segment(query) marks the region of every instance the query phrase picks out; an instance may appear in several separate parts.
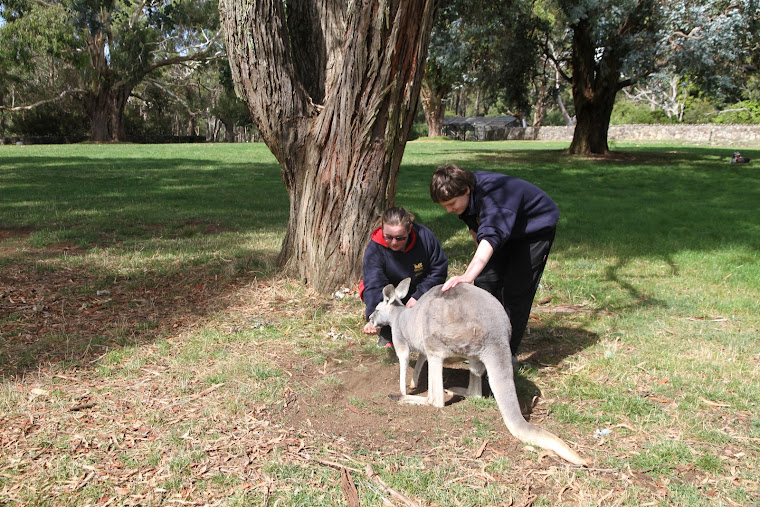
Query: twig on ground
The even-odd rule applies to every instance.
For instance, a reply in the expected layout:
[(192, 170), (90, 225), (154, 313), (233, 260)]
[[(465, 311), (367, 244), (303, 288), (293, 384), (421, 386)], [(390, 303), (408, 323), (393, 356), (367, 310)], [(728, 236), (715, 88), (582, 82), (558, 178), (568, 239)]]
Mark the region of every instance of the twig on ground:
[(94, 402), (90, 402), (86, 403), (83, 403), (72, 406), (69, 410), (70, 411), (78, 411), (86, 409), (92, 408), (97, 404)]
[(357, 489), (349, 471), (344, 466), (341, 470), (341, 488), (348, 503), (349, 507), (360, 507), (360, 502)]
[(226, 383), (218, 383), (220, 384), (215, 384), (208, 388), (200, 392), (190, 396), (178, 402), (166, 406), (161, 410), (167, 410), (200, 398), (212, 392), (225, 384)]
[(391, 488), (373, 471), (372, 467), (368, 464), (366, 467), (366, 474), (371, 479), (379, 486), (385, 490), (390, 496), (404, 504), (411, 507), (420, 507), (419, 503), (409, 498), (403, 494)]

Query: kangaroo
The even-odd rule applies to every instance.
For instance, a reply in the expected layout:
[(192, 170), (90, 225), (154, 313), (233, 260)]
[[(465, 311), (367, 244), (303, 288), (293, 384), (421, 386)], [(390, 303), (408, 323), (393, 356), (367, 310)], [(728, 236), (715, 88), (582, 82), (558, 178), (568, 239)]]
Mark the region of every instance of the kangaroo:
[[(444, 395), (442, 371), (444, 361), (456, 358), (469, 360), (470, 381), (466, 390), (451, 390), (467, 396), (480, 396), (482, 391), (482, 374), (488, 371), (490, 386), (509, 432), (520, 441), (550, 450), (571, 463), (582, 466), (588, 464), (560, 438), (527, 422), (522, 416), (514, 384), (510, 348), (511, 324), (504, 308), (490, 293), (470, 284), (459, 284), (444, 293), (441, 285), (434, 287), (422, 296), (410, 310), (401, 302), (409, 290), (410, 278), (400, 282), (397, 288), (390, 284), (383, 289), (384, 298), (369, 318), (375, 326), (391, 325), (393, 345), (400, 363), (400, 403), (428, 404), (438, 407), (444, 407)], [(428, 364), (428, 397), (407, 395), (406, 377), (410, 356), (413, 351), (420, 353), (413, 376), (412, 389), (417, 385), (420, 371), (426, 358)]]

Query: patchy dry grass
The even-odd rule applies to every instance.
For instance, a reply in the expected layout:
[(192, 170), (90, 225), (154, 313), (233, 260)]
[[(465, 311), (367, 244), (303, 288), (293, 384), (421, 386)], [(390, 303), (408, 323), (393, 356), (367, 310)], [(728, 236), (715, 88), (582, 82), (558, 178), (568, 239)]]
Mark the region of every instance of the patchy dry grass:
[[(115, 213), (92, 242), (75, 240), (58, 202), (58, 228), (44, 227), (45, 212), (27, 224), (16, 216), (0, 233), (0, 371), (0, 504), (18, 505), (336, 505), (357, 497), (362, 505), (738, 505), (760, 503), (760, 387), (757, 301), (760, 296), (758, 245), (752, 220), (727, 221), (728, 216), (746, 217), (749, 199), (720, 194), (722, 227), (700, 221), (700, 232), (674, 228), (649, 248), (605, 227), (622, 219), (613, 206), (589, 214), (581, 202), (589, 196), (612, 196), (611, 186), (657, 177), (647, 169), (648, 151), (634, 152), (636, 177), (625, 181), (628, 165), (599, 168), (584, 179), (581, 166), (592, 162), (563, 161), (574, 175), (537, 173), (559, 192), (568, 225), (551, 258), (520, 358), (523, 365), (516, 382), (525, 417), (563, 437), (593, 464), (581, 469), (517, 442), (507, 432), (492, 398), (451, 401), (445, 408), (399, 406), (386, 396), (397, 390), (397, 362), (361, 333), (361, 304), (352, 289), (343, 299), (325, 297), (277, 274), (273, 263), (280, 237), (275, 218), (262, 230), (242, 218), (250, 209), (227, 220), (218, 209), (152, 216), (148, 205), (145, 220), (113, 227)], [(536, 158), (532, 148), (514, 151), (513, 145), (440, 143), (444, 158), (512, 165)], [(420, 216), (440, 234), (457, 271), (470, 255), (457, 225), (420, 208)], [(414, 203), (423, 169), (414, 169), (415, 157), (430, 159), (430, 144), (410, 144), (403, 198)], [(653, 160), (689, 159), (678, 171), (700, 170), (714, 154), (665, 149), (652, 152)], [(445, 371), (448, 386), (466, 383), (466, 372), (457, 364)], [(647, 190), (624, 198), (624, 208), (646, 207)], [(255, 168), (270, 182), (277, 170), (271, 161), (259, 161)], [(592, 188), (574, 199), (558, 190), (565, 184)], [(758, 193), (758, 176), (746, 176), (742, 194)], [(686, 203), (685, 223), (699, 214)], [(168, 156), (154, 147), (153, 161)], [(144, 169), (160, 181), (161, 169)], [(248, 187), (232, 199), (242, 204)], [(175, 203), (194, 201), (177, 193)], [(143, 183), (140, 171), (127, 173)], [(667, 179), (651, 185), (669, 188)], [(122, 160), (132, 155), (119, 146)], [(140, 203), (137, 191), (127, 200)]]

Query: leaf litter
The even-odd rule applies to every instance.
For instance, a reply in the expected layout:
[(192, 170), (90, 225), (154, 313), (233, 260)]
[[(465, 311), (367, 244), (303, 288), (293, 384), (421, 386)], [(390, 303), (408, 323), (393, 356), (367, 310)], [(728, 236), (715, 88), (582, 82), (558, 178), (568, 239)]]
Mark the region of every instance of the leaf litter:
[[(14, 264), (0, 276), (3, 387), (0, 416), (0, 502), (5, 504), (108, 505), (226, 505), (232, 492), (264, 504), (307, 488), (356, 506), (362, 493), (394, 505), (425, 505), (425, 490), (409, 490), (396, 478), (446, 465), (439, 487), (463, 486), (474, 491), (499, 485), (505, 505), (531, 505), (541, 497), (549, 502), (623, 504), (634, 486), (638, 501), (667, 502), (668, 491), (660, 476), (628, 467), (575, 469), (548, 454), (523, 445), (509, 435), (494, 404), (473, 407), (457, 398), (443, 408), (399, 406), (387, 396), (397, 390), (397, 363), (384, 351), (371, 350), (364, 337), (341, 325), (328, 326), (313, 337), (314, 329), (301, 329), (290, 321), (321, 312), (332, 322), (359, 321), (351, 289), (330, 301), (285, 279), (220, 278), (202, 273), (167, 275), (151, 286), (116, 280), (108, 289), (89, 290), (100, 281), (84, 270), (66, 269), (43, 273)], [(239, 394), (239, 379), (209, 381), (219, 369), (212, 356), (185, 367), (175, 359), (198, 330), (211, 327), (229, 334), (278, 328), (283, 339), (231, 341), (226, 350), (235, 356), (264, 358), (288, 377), (280, 399), (273, 402)], [(621, 459), (639, 453), (647, 435), (630, 422), (615, 425), (631, 431), (584, 435), (565, 424), (561, 434), (591, 458), (602, 444)], [(757, 484), (742, 478), (735, 467), (749, 463), (748, 454), (757, 454), (757, 444), (746, 450), (724, 448), (720, 459), (734, 465), (732, 476), (679, 472), (709, 497), (731, 503), (726, 484), (757, 494)], [(538, 425), (550, 426), (547, 403), (532, 392), (522, 403), (525, 415)], [(327, 485), (320, 479), (289, 479), (277, 474), (277, 466), (304, 466), (314, 469), (313, 477), (332, 477)], [(330, 344), (320, 361), (298, 351), (298, 339), (323, 340)], [(109, 375), (98, 370), (109, 351), (117, 351), (129, 344), (138, 349), (110, 366)], [(463, 365), (446, 369), (446, 384), (467, 382)], [(55, 334), (68, 340), (68, 349), (52, 348), (43, 340)], [(30, 349), (36, 351), (32, 361), (17, 361)], [(742, 433), (730, 422), (724, 428), (738, 438)], [(724, 409), (723, 404), (702, 400), (711, 410)], [(542, 371), (547, 375), (563, 375), (554, 365)], [(492, 465), (505, 461), (509, 463), (505, 470)], [(479, 434), (472, 430), (480, 425), (488, 428)]]

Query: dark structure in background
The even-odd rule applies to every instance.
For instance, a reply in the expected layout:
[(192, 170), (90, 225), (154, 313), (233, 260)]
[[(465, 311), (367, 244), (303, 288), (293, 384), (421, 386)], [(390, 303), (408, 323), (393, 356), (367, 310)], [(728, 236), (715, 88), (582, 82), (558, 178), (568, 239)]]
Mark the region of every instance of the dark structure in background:
[[(480, 141), (515, 139), (521, 139), (524, 132), (520, 123), (519, 119), (513, 116), (499, 116), (495, 117), (445, 117), (443, 123), (443, 129), (442, 133), (449, 138), (457, 140)], [(518, 130), (512, 130), (517, 127), (523, 134), (517, 134)]]

